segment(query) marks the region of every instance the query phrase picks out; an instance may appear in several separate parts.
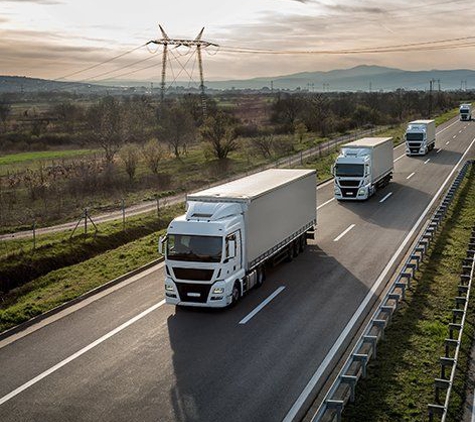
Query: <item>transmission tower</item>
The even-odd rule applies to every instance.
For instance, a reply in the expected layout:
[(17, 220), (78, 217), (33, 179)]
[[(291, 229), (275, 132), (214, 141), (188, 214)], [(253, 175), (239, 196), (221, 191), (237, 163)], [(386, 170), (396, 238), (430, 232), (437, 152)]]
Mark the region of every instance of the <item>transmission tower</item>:
[(187, 39), (177, 39), (169, 38), (163, 28), (159, 25), (160, 30), (162, 35), (162, 39), (152, 40), (146, 44), (154, 44), (163, 46), (161, 81), (161, 100), (164, 100), (166, 84), (166, 69), (168, 54), (168, 46), (174, 46), (177, 48), (181, 46), (192, 48), (196, 48), (200, 78), (200, 88), (202, 108), (204, 117), (206, 117), (206, 100), (205, 93), (204, 76), (202, 58), (202, 49), (212, 46), (219, 47), (219, 45), (214, 43), (202, 40), (202, 35), (204, 31), (204, 26), (195, 39), (191, 40)]

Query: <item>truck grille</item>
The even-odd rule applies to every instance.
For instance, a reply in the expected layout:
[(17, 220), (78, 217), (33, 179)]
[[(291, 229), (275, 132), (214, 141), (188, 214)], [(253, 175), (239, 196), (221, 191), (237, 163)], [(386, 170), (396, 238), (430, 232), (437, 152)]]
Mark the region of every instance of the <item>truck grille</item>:
[(421, 145), (421, 143), (419, 142), (409, 142), (409, 148), (415, 148), (419, 149)]
[(358, 180), (340, 180), (339, 183), (341, 187), (358, 187), (360, 183), (360, 181)]
[(201, 269), (185, 268), (173, 267), (173, 271), (177, 279), (185, 280), (200, 281), (210, 281), (212, 278), (214, 270), (210, 269)]
[(208, 284), (202, 284), (180, 283), (176, 282), (176, 284), (181, 301), (186, 302), (202, 303), (206, 303), (210, 290), (212, 285)]
[(358, 188), (343, 188), (341, 189), (342, 195), (343, 197), (350, 198), (356, 198), (357, 196)]

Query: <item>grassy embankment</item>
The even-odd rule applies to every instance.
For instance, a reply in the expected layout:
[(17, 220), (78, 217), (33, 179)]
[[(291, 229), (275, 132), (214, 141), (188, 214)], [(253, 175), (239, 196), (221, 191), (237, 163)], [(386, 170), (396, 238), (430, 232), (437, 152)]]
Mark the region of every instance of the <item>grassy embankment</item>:
[[(385, 339), (378, 344), (378, 359), (370, 363), (367, 378), (357, 385), (356, 402), (348, 406), (344, 412), (344, 421), (382, 422), (405, 421), (417, 422), (428, 420), (428, 404), (434, 402), (434, 378), (440, 377), (440, 368), (439, 357), (444, 355), (443, 342), (448, 335), (448, 324), (451, 320), (454, 299), (458, 294), (457, 287), (459, 283), (462, 261), (465, 256), (471, 229), (475, 223), (475, 168), (473, 165), (468, 177), (464, 182), (451, 208), (446, 221), (424, 264), (418, 273), (410, 291), (385, 333)], [(475, 332), (473, 324), (475, 320), (474, 305), (471, 303), (458, 363), (457, 376), (451, 398), (450, 421), (458, 421), (462, 419), (462, 405), (464, 400), (466, 376), (471, 345)]]
[[(158, 238), (173, 217), (183, 211), (183, 205), (170, 207), (162, 211), (159, 218), (151, 213), (128, 219), (125, 232), (121, 222), (100, 223), (97, 237), (92, 232), (92, 226), (87, 236), (80, 234), (70, 239), (70, 232), (39, 236), (36, 249), (32, 251), (32, 240), (13, 241), (8, 251), (4, 251), (0, 259), (0, 284), (5, 292), (1, 295), (0, 316), (0, 332), (27, 320), (32, 317), (55, 307), (111, 280), (125, 273), (135, 269), (159, 257), (157, 250)], [(7, 291), (6, 287), (9, 283), (12, 288)], [(3, 242), (6, 248), (9, 242)]]

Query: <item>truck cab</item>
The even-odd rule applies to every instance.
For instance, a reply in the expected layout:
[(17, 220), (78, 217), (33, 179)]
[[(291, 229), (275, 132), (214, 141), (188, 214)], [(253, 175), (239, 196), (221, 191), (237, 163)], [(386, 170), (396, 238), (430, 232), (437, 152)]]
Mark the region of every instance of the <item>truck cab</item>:
[(189, 202), (186, 214), (173, 220), (168, 229), (167, 236), (160, 241), (165, 253), (166, 265), (165, 294), (166, 303), (177, 305), (205, 306), (210, 307), (223, 307), (233, 303), (233, 296), (242, 291), (233, 291), (236, 281), (244, 278), (245, 269), (243, 263), (245, 250), (243, 246), (243, 204), (231, 203), (207, 203)]
[(470, 121), (471, 119), (471, 104), (462, 104), (459, 109), (460, 115), (460, 120), (463, 121)]
[(352, 148), (342, 148), (341, 154), (336, 160), (333, 169), (335, 189), (334, 190), (336, 200), (347, 199), (357, 199), (364, 200), (373, 194), (373, 190), (369, 176), (371, 171), (371, 158), (367, 149), (363, 148), (358, 149)]
[(405, 151), (407, 156), (416, 155), (425, 155), (435, 147), (435, 120), (418, 120), (409, 123), (406, 130), (405, 135), (406, 148)]

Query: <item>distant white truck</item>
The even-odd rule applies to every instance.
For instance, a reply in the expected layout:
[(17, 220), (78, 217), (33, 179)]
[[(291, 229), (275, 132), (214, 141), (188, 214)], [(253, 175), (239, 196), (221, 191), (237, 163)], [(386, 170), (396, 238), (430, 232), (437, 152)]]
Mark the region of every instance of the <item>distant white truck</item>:
[(405, 133), (406, 149), (406, 155), (425, 155), (435, 147), (436, 135), (435, 120), (414, 120), (416, 121), (409, 122)]
[(460, 115), (460, 120), (463, 121), (469, 121), (472, 119), (471, 112), (471, 104), (469, 103), (465, 104), (462, 104), (459, 109)]
[(392, 177), (393, 169), (393, 147), (392, 138), (364, 138), (349, 143), (342, 146), (340, 154), (336, 159), (335, 163), (332, 169), (334, 177), (334, 195), (337, 200), (367, 200), (379, 188), (383, 187), (389, 183)]
[(160, 239), (159, 250), (165, 253), (165, 295), (166, 303), (177, 305), (209, 307), (224, 307), (236, 302), (247, 291), (262, 284), (264, 280), (266, 263), (284, 258), (291, 259), (304, 249), (308, 238), (313, 237), (316, 223), (316, 172), (312, 170), (271, 169), (187, 196), (187, 213), (176, 218), (169, 224), (166, 236)]

